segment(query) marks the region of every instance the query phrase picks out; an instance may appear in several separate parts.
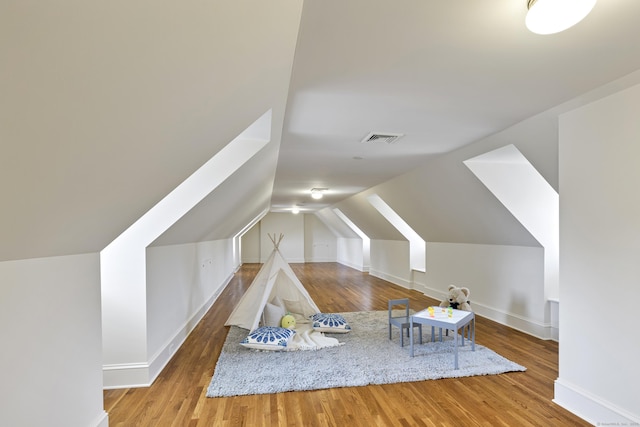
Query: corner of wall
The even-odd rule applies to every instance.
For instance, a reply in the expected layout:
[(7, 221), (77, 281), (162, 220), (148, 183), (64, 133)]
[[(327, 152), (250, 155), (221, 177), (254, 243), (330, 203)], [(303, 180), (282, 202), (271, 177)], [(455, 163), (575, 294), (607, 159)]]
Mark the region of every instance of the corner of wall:
[(214, 293), (176, 332), (171, 339), (166, 342), (150, 359), (148, 363), (109, 365), (103, 365), (103, 389), (112, 389), (146, 387), (150, 386), (182, 345), (188, 336), (198, 324), (214, 303), (222, 292), (230, 282), (233, 275), (230, 275)]
[(583, 389), (558, 377), (554, 384), (554, 395), (553, 402), (564, 408), (594, 425), (616, 425), (623, 426), (640, 425), (640, 419), (595, 396)]
[(109, 427), (109, 422), (108, 413), (104, 411), (102, 411), (102, 413), (98, 416), (94, 422), (90, 424), (91, 426), (100, 427)]

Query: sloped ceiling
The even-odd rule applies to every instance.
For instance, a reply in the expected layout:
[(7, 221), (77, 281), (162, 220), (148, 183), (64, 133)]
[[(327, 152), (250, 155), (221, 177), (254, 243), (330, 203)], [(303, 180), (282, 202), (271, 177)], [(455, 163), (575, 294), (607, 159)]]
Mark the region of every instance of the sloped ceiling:
[[(555, 118), (550, 116), (515, 134), (503, 131), (586, 92), (640, 69), (640, 3), (636, 0), (601, 0), (583, 23), (555, 36), (537, 36), (525, 30), (526, 1), (430, 0), (295, 0), (157, 3), (147, 0), (96, 2), (65, 0), (55, 3), (7, 0), (0, 3), (0, 198), (0, 260), (16, 259), (99, 251), (267, 110), (273, 108), (272, 143), (156, 241), (157, 245), (231, 236), (267, 208), (280, 213), (300, 204), (303, 213), (338, 206), (377, 238), (399, 238), (365, 201), (367, 192), (377, 192), (428, 240), (535, 244), (499, 205), (489, 206), (490, 194), (474, 178), (444, 167), (468, 147), (514, 143), (557, 189), (557, 155), (537, 146), (558, 144)], [(394, 145), (365, 145), (358, 142), (371, 131), (405, 133)], [(329, 194), (321, 203), (310, 200), (308, 192), (311, 187), (329, 187)]]
[[(7, 0), (0, 5), (0, 139), (3, 145), (0, 160), (0, 193), (2, 197), (0, 260), (27, 258), (101, 251), (107, 244), (266, 111), (273, 108), (275, 145), (279, 142), (301, 11), (301, 2), (282, 1), (258, 2), (243, 0), (231, 2), (206, 2), (187, 0), (178, 2), (126, 1), (91, 2), (81, 1), (39, 2)], [(273, 179), (277, 147), (264, 159), (272, 163), (263, 170), (262, 183)], [(264, 190), (256, 189), (264, 203), (269, 199)]]
[[(272, 202), (273, 210), (286, 211), (295, 203), (312, 210), (332, 205), (352, 195), (400, 175), (440, 155), (476, 142), (640, 68), (640, 24), (640, 3), (636, 0), (600, 0), (586, 19), (568, 31), (548, 36), (535, 35), (525, 28), (526, 0), (457, 0), (453, 1), (431, 0), (324, 0), (305, 2), (291, 84), (283, 137)], [(371, 131), (405, 133), (395, 144), (360, 144), (361, 140)], [(309, 191), (313, 186), (331, 189), (321, 204), (310, 199)]]

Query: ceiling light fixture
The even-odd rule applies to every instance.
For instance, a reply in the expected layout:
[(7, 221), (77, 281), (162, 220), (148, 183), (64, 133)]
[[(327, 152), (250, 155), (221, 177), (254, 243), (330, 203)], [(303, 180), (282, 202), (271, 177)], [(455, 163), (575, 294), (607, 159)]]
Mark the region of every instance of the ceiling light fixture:
[(314, 199), (318, 200), (322, 198), (324, 193), (324, 192), (328, 190), (328, 188), (312, 188), (311, 191), (311, 197)]
[(294, 214), (298, 214), (300, 211), (298, 207), (296, 206), (292, 208), (291, 212)]
[(597, 0), (528, 0), (527, 4), (528, 12), (525, 21), (527, 27), (531, 32), (544, 35), (557, 33), (565, 30), (573, 26), (585, 18), (592, 10)]

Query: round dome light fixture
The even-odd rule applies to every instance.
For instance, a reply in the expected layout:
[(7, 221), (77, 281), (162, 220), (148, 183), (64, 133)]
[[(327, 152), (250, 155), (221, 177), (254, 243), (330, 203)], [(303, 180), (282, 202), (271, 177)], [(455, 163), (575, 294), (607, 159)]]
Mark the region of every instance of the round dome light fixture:
[(528, 0), (527, 6), (528, 12), (525, 21), (527, 28), (534, 33), (544, 35), (557, 33), (565, 30), (573, 26), (585, 18), (591, 11), (595, 5), (596, 0)]
[(310, 192), (312, 198), (317, 200), (322, 199), (324, 192), (328, 190), (328, 188), (312, 188)]

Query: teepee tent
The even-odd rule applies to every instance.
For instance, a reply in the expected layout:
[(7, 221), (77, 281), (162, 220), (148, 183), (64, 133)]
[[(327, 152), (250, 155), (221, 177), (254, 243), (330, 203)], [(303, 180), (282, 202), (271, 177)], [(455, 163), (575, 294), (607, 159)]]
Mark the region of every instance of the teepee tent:
[(296, 276), (290, 266), (283, 257), (278, 248), (283, 237), (282, 233), (276, 242), (275, 234), (269, 237), (274, 245), (274, 249), (259, 271), (254, 280), (236, 306), (225, 324), (226, 326), (233, 325), (253, 331), (260, 325), (261, 319), (264, 325), (267, 309), (271, 313), (280, 311), (282, 315), (287, 312), (307, 317), (320, 312), (318, 308), (300, 281)]

